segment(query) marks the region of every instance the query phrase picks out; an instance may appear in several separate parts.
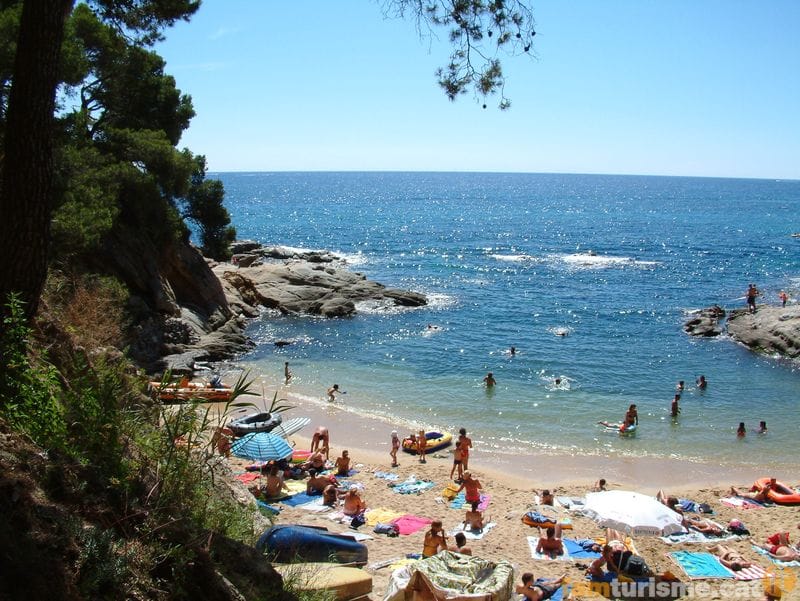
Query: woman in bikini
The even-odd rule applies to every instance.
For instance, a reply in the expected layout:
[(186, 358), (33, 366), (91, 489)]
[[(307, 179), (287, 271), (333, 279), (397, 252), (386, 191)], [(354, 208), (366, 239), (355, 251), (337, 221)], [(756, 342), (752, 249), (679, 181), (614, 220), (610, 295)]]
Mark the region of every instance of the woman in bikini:
[(424, 545), (422, 554), (423, 558), (431, 557), (435, 555), (441, 550), (448, 550), (446, 539), (443, 529), (441, 520), (434, 520), (431, 524), (430, 530), (425, 534), (424, 541)]
[(734, 571), (739, 571), (745, 568), (751, 567), (751, 562), (745, 560), (741, 554), (736, 550), (730, 547), (725, 546), (721, 544), (717, 544), (709, 549), (710, 552), (715, 554), (724, 566)]

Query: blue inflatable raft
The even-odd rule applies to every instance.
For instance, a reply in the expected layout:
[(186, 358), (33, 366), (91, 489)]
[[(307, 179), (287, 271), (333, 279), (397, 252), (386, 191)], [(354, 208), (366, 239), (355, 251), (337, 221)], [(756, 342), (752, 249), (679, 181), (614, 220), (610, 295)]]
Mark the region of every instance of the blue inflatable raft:
[(331, 562), (361, 564), (366, 564), (368, 560), (368, 550), (365, 545), (346, 535), (330, 532), (326, 528), (296, 525), (278, 525), (270, 528), (263, 533), (256, 544), (257, 549), (265, 553), (276, 563), (298, 562)]

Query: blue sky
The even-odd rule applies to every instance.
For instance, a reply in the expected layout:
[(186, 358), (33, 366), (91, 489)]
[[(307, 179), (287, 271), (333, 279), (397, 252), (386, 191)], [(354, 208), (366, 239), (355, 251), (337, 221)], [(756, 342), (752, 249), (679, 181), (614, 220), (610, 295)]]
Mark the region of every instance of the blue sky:
[(451, 103), (435, 83), (435, 69), (446, 64), (450, 48), (442, 41), (419, 40), (413, 21), (384, 19), (379, 3), (369, 0), (296, 0), (290, 3), (258, 0), (204, 0), (196, 17), (167, 31), (167, 40), (156, 48), (183, 92), (192, 96), (197, 115), (180, 143), (207, 157), (210, 171), (400, 170), (601, 173), (783, 178), (800, 179), (800, 2), (794, 0), (625, 0), (550, 0), (530, 2), (536, 19), (535, 56), (504, 59), (511, 110), (499, 111), (493, 101), (485, 111), (469, 94)]

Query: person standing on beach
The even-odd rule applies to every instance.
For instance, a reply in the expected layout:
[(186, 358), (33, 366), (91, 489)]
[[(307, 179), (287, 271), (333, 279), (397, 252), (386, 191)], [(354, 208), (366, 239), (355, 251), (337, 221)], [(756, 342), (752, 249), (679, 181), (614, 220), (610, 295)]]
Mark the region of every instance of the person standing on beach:
[(755, 285), (756, 284), (751, 283), (748, 287), (746, 294), (746, 300), (748, 307), (749, 313), (754, 314), (756, 313), (756, 297), (760, 295), (760, 292)]
[(781, 306), (785, 308), (788, 299), (788, 295), (785, 291), (781, 290), (778, 296), (781, 302)]
[(467, 435), (466, 429), (462, 427), (459, 431), (459, 444), (461, 448), (461, 463), (464, 471), (469, 470), (469, 459), (470, 449), (473, 447), (471, 439)]
[(419, 463), (426, 463), (425, 455), (426, 455), (427, 440), (424, 430), (419, 430), (416, 443), (417, 445), (417, 450), (419, 457)]
[(312, 454), (316, 451), (324, 452), (326, 454), (326, 458), (329, 458), (329, 432), (327, 427), (319, 426), (316, 430), (312, 437), (310, 450)]
[(487, 388), (491, 388), (496, 385), (496, 381), (494, 377), (492, 372), (488, 372), (486, 376), (484, 377), (483, 381)]
[(289, 385), (288, 384), (292, 377), (292, 373), (289, 368), (289, 363), (287, 360), (284, 365), (284, 368), (285, 384)]
[(462, 462), (463, 454), (461, 448), (461, 441), (460, 438), (456, 445), (454, 450), (453, 461), (453, 465), (449, 476), (452, 481), (454, 473), (457, 468), (457, 473), (458, 471), (456, 482), (460, 483), (463, 479), (463, 466)]
[(680, 412), (679, 403), (681, 396), (680, 394), (675, 394), (671, 406), (671, 415), (673, 418), (677, 418)]
[(465, 489), (465, 499), (467, 503), (471, 504), (473, 512), (477, 511), (480, 500), (480, 491), (482, 488), (480, 481), (473, 477), (469, 471), (465, 471), (463, 475), (463, 481), (460, 487), (456, 492), (456, 494)]
[(401, 444), (398, 434), (396, 430), (391, 432), (391, 446), (390, 455), (392, 459), (391, 467), (398, 467), (397, 457), (397, 453), (400, 448)]

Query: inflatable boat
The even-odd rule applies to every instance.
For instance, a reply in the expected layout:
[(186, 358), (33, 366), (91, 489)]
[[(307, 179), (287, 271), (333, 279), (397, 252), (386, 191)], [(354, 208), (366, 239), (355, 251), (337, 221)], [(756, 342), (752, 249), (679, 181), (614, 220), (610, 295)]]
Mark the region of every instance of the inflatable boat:
[(324, 528), (298, 525), (277, 525), (266, 530), (257, 541), (256, 548), (270, 557), (272, 561), (279, 563), (299, 562), (323, 562), (350, 563), (363, 566), (368, 560), (368, 551), (365, 545), (356, 541), (353, 537), (331, 532)]
[[(781, 482), (776, 481), (775, 485), (771, 488), (767, 494), (768, 500), (774, 503), (784, 505), (796, 505), (800, 504), (800, 493), (794, 489)], [(770, 481), (770, 478), (761, 478), (755, 482), (752, 489), (762, 491)]]
[[(427, 443), (425, 449), (425, 453), (428, 454), (444, 448), (450, 445), (452, 441), (452, 436), (448, 433), (432, 432), (425, 432)], [(409, 438), (405, 438), (402, 443), (403, 451), (413, 454), (417, 454), (418, 450), (416, 441)]]
[(259, 412), (259, 413), (251, 414), (235, 420), (231, 421), (228, 425), (235, 435), (240, 436), (254, 432), (269, 432), (282, 424), (282, 416), (278, 413)]

